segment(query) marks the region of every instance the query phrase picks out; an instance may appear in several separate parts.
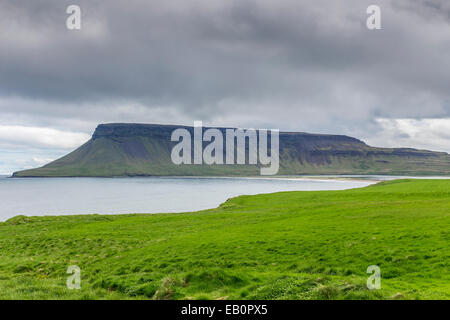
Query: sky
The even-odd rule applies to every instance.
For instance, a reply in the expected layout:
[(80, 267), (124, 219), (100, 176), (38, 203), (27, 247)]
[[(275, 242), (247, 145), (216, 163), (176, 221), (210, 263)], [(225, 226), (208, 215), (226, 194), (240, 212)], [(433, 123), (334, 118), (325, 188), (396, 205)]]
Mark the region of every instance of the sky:
[[(151, 123), (193, 125), (195, 119), (208, 126), (266, 128), (317, 133), (344, 134), (358, 138), (373, 146), (416, 148), (450, 152), (450, 1), (442, 0), (174, 0), (169, 1), (137, 0), (36, 0), (32, 1), (0, 0), (0, 174), (40, 166), (73, 150), (88, 140), (98, 124), (116, 122)], [(381, 8), (381, 30), (368, 30), (366, 23), (368, 6), (374, 4)], [(69, 30), (66, 26), (68, 5), (78, 5), (81, 9), (81, 29)]]

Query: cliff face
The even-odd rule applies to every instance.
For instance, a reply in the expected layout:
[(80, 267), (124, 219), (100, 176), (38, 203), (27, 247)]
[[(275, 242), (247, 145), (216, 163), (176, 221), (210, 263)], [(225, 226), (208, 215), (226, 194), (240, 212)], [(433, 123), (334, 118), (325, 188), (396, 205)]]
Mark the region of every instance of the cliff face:
[[(193, 128), (167, 125), (141, 124), (103, 124), (98, 126), (90, 140), (73, 152), (40, 168), (16, 172), (14, 176), (28, 177), (33, 176), (77, 176), (170, 175), (259, 175), (259, 165), (176, 165), (172, 163), (170, 155), (173, 147), (177, 142), (170, 142), (171, 133), (178, 128), (184, 128), (193, 135)], [(374, 148), (355, 138), (339, 135), (327, 135), (292, 132), (281, 132), (279, 136), (280, 146), (280, 168), (278, 174), (282, 175), (299, 174), (399, 174), (445, 175), (450, 174), (450, 156), (444, 153), (402, 148)], [(226, 128), (217, 128), (224, 133)]]

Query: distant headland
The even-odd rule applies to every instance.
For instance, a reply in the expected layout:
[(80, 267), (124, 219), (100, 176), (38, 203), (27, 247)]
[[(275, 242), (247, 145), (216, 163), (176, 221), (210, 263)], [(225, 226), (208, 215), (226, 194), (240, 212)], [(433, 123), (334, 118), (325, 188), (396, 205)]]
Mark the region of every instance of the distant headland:
[[(259, 175), (260, 164), (219, 165), (215, 164), (174, 164), (171, 160), (171, 150), (177, 142), (171, 141), (171, 135), (174, 130), (183, 128), (194, 134), (194, 127), (169, 125), (112, 123), (99, 125), (89, 141), (65, 156), (39, 168), (15, 172), (12, 177), (91, 177), (136, 176), (250, 176)], [(279, 132), (279, 175), (362, 174), (407, 175), (450, 175), (450, 155), (444, 152), (437, 152), (407, 148), (382, 148), (372, 147), (358, 139), (342, 135), (312, 134), (300, 132)], [(224, 133), (227, 128), (216, 128)], [(206, 146), (209, 142), (203, 142)]]

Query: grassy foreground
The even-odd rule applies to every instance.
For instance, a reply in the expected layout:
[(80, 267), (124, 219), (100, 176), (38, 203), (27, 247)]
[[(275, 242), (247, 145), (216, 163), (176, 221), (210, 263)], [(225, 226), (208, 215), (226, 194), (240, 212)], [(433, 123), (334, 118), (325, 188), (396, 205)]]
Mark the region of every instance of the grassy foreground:
[[(0, 225), (0, 299), (7, 299), (141, 299), (426, 299), (450, 299), (450, 180), (399, 180), (377, 184), (366, 188), (341, 191), (289, 192), (252, 196), (243, 196), (228, 200), (218, 208), (194, 213), (147, 215), (99, 215), (40, 217), (15, 217)], [(81, 290), (66, 289), (67, 269), (68, 265), (78, 265), (81, 269)], [(368, 265), (378, 265), (381, 269), (381, 290), (368, 290), (366, 286)]]

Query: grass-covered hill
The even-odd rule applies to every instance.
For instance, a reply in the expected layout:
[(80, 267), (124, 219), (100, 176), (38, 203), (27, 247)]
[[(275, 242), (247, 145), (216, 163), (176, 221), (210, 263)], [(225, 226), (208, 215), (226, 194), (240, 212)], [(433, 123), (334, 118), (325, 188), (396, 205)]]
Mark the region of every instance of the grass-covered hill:
[[(450, 299), (450, 180), (399, 180), (345, 191), (291, 192), (238, 197), (229, 200), (216, 209), (190, 213), (143, 215), (101, 215), (38, 217), (15, 217), (0, 225), (0, 299), (67, 299), (139, 298), (146, 299), (435, 299)], [(81, 267), (81, 290), (66, 289), (67, 268), (70, 264)], [(368, 265), (378, 265), (381, 269), (381, 290), (368, 290), (366, 286)]]
[[(95, 176), (154, 175), (158, 176), (175, 175), (259, 175), (260, 171), (257, 165), (177, 165), (172, 163), (170, 155), (175, 142), (170, 141), (171, 133), (179, 126), (135, 124), (106, 124), (98, 126), (92, 137), (88, 142), (69, 154), (40, 168), (22, 171), (13, 174), (18, 177), (53, 176)], [(307, 174), (382, 174), (405, 175), (450, 175), (450, 156), (446, 153), (400, 148), (393, 149), (372, 147), (357, 139), (345, 136), (312, 134), (293, 132), (281, 132), (280, 137), (280, 175)], [(191, 131), (192, 127), (183, 127)]]

